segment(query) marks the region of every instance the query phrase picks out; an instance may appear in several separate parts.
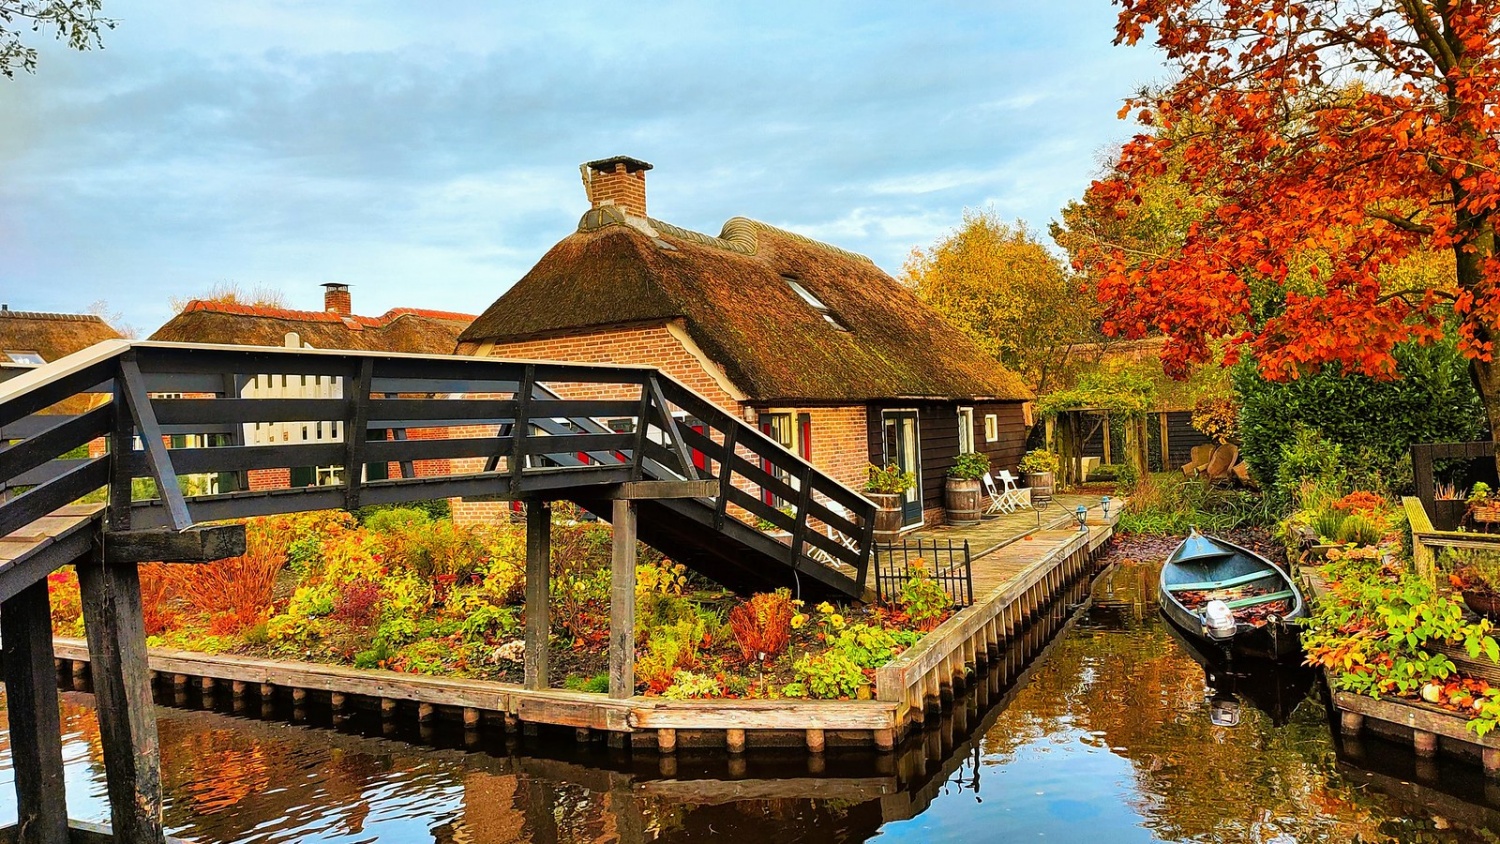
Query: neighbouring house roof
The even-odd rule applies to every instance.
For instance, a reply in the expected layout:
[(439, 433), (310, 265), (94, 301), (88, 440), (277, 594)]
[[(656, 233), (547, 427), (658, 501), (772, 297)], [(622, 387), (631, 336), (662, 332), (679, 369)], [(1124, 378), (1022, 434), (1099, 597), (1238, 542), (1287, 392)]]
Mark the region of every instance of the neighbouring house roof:
[(33, 362), (18, 361), (7, 355), (6, 351), (33, 353), (49, 363), (100, 342), (122, 338), (121, 334), (96, 315), (19, 311), (0, 309), (0, 366), (9, 367), (32, 366)]
[(150, 340), (284, 347), (287, 333), (296, 333), (302, 342), (314, 348), (433, 354), (453, 354), (459, 333), (475, 318), (470, 314), (411, 308), (394, 308), (377, 317), (277, 308), (196, 299), (154, 333)]
[(578, 231), (559, 242), (519, 281), (461, 334), (463, 343), (506, 342), (588, 332), (613, 327), (681, 321), (691, 337), (752, 400), (861, 401), (885, 398), (1030, 399), (1033, 395), (1019, 377), (992, 358), (868, 258), (759, 222), (734, 217), (717, 238), (654, 220), (626, 216), (616, 206), (604, 205), (585, 214)]

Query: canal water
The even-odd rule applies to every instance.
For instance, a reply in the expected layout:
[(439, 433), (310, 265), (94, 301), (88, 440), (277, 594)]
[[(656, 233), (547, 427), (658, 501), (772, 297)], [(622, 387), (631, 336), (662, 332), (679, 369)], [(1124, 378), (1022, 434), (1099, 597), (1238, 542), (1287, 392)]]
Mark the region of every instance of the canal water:
[[(379, 717), (361, 717), (333, 728), (325, 711), (230, 714), (228, 702), (192, 699), (159, 708), (167, 823), (173, 834), (200, 842), (680, 842), (988, 842), (993, 841), (1500, 842), (1500, 793), (1468, 765), (1419, 763), (1405, 748), (1373, 742), (1336, 748), (1319, 688), (1299, 672), (1236, 677), (1198, 663), (1159, 617), (1155, 605), (1156, 565), (1116, 552), (1115, 565), (1094, 583), (1080, 583), (961, 696), (951, 716), (891, 754), (830, 751), (823, 760), (797, 753), (732, 761), (719, 754), (671, 759), (576, 743), (571, 731), (507, 737), (498, 727), (467, 736), (458, 725), (384, 735)], [(89, 693), (66, 692), (63, 712), (69, 810), (78, 819), (102, 821), (108, 817), (99, 741)], [(4, 723), (0, 721), (0, 824), (14, 823), (15, 809)]]

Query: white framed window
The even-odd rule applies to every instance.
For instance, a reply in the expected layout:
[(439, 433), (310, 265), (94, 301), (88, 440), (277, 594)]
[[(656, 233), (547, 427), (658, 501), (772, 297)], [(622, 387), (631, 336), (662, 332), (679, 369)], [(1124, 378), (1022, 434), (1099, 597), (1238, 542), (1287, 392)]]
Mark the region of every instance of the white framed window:
[(832, 313), (828, 306), (807, 289), (795, 278), (791, 276), (782, 276), (792, 289), (800, 298), (816, 311), (834, 328), (840, 331), (849, 330)]
[(42, 365), (46, 362), (39, 352), (31, 350), (13, 350), (5, 349), (2, 353), (14, 363), (25, 365)]
[(975, 452), (975, 434), (974, 411), (972, 407), (961, 407), (957, 409), (958, 419), (958, 441), (960, 454)]
[(995, 414), (986, 414), (984, 418), (985, 442), (997, 442), (999, 439), (998, 422), (998, 416)]

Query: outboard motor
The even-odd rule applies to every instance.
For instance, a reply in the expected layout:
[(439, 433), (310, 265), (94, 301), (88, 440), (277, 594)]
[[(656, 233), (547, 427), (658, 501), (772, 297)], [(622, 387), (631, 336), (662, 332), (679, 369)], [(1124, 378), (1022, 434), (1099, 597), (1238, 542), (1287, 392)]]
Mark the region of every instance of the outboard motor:
[(1223, 601), (1213, 600), (1206, 605), (1203, 616), (1205, 633), (1209, 638), (1222, 641), (1232, 639), (1237, 632), (1237, 625), (1231, 611)]

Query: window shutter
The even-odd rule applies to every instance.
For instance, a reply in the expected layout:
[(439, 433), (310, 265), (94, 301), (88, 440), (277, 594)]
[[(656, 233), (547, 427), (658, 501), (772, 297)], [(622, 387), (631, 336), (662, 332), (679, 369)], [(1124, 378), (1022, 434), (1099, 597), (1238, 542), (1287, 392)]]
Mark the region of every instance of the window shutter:
[(812, 462), (812, 426), (810, 414), (803, 413), (798, 416), (800, 448), (800, 456), (808, 462)]

